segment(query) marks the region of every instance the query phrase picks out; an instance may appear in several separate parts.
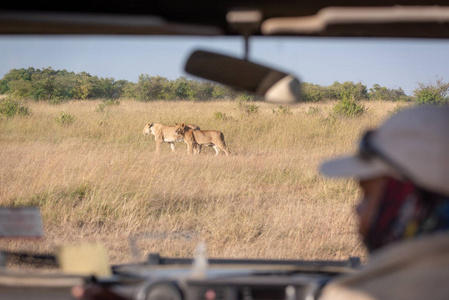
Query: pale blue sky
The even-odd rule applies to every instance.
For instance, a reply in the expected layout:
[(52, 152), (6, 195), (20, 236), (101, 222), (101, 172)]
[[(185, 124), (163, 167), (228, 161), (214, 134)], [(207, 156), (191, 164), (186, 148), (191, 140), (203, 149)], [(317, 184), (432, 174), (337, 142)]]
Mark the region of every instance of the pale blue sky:
[[(375, 83), (391, 88), (402, 87), (409, 96), (418, 86), (418, 82), (427, 83), (435, 82), (438, 77), (449, 82), (449, 40), (411, 39), (357, 39), (325, 38), (252, 38), (250, 42), (250, 58), (254, 61), (295, 74), (302, 81), (323, 85), (329, 85), (336, 81), (348, 81), (361, 82), (369, 88)], [(187, 75), (183, 70), (184, 63), (191, 52), (199, 48), (235, 56), (243, 56), (243, 42), (241, 38), (206, 37), (202, 38), (138, 36), (0, 36), (0, 79), (11, 69), (33, 67), (38, 68), (51, 67), (55, 69), (64, 69), (78, 73), (82, 71), (101, 77), (110, 77), (137, 82), (139, 74), (159, 75), (172, 79)]]

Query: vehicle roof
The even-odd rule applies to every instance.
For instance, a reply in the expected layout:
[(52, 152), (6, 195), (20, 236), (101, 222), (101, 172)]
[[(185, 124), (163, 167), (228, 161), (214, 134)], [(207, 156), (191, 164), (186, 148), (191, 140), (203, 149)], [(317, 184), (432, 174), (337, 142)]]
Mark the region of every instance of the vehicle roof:
[[(61, 1), (57, 2), (44, 0), (29, 3), (25, 6), (21, 2), (5, 1), (0, 2), (0, 34), (134, 34), (157, 35), (234, 35), (249, 34), (253, 35), (334, 36), (449, 38), (449, 15), (447, 1), (439, 0), (430, 1), (426, 0), (340, 0), (336, 1), (326, 0), (257, 0), (215, 0), (197, 0), (193, 1), (175, 0), (164, 0), (144, 1), (138, 0), (116, 1), (97, 0)], [(260, 15), (260, 19), (249, 27), (246, 20), (229, 21), (229, 12), (241, 10), (257, 11)], [(387, 9), (375, 11), (374, 7)], [(352, 8), (365, 9), (361, 11)], [(367, 9), (373, 12), (371, 16)], [(296, 19), (284, 19), (293, 17)]]

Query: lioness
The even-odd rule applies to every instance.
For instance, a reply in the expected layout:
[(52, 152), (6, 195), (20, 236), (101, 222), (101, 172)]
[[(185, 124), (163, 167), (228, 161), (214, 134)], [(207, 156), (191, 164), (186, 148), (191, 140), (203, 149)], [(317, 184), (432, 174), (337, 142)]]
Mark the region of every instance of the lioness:
[(194, 130), (187, 125), (183, 123), (181, 124), (175, 124), (176, 129), (175, 134), (182, 136), (184, 140), (187, 145), (187, 153), (192, 154), (194, 149), (197, 149), (196, 153), (199, 154), (200, 152), (200, 147), (203, 145), (208, 146), (212, 146), (216, 152), (216, 157), (221, 149), (227, 155), (231, 154), (227, 147), (224, 140), (224, 136), (222, 132), (215, 130)]
[[(166, 126), (162, 124), (156, 123), (150, 123), (152, 122), (146, 124), (142, 132), (145, 135), (152, 134), (155, 136), (156, 146), (156, 152), (159, 152), (160, 146), (163, 142), (169, 143), (172, 151), (175, 152), (175, 147), (174, 142), (183, 142), (183, 137), (174, 133), (176, 129), (175, 126)], [(186, 126), (192, 129), (197, 130), (201, 129), (197, 126), (192, 124), (187, 124)]]

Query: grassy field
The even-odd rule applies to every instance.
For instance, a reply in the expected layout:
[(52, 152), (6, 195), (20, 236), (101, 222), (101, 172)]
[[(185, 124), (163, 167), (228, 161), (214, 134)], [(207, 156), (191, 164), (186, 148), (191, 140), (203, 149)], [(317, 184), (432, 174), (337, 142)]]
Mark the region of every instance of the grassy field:
[[(376, 126), (399, 105), (391, 102), (365, 102), (369, 114), (355, 119), (328, 118), (334, 102), (318, 104), (300, 104), (290, 107), (291, 114), (274, 113), (278, 106), (259, 102), (259, 113), (245, 116), (234, 101), (198, 103), (190, 102), (155, 102), (145, 103), (122, 99), (119, 105), (102, 107), (102, 101), (75, 101), (59, 105), (40, 103), (27, 103), (32, 116), (0, 119), (0, 205), (39, 205), (43, 216), (46, 238), (40, 241), (0, 241), (1, 249), (53, 252), (58, 245), (97, 241), (105, 245), (113, 264), (141, 260), (148, 252), (158, 252), (166, 256), (192, 256), (196, 243), (205, 240), (209, 257), (234, 258), (320, 259), (345, 259), (351, 256), (366, 257), (365, 249), (358, 239), (353, 208), (359, 195), (355, 182), (348, 180), (331, 180), (320, 177), (316, 168), (326, 158), (353, 151), (356, 147), (355, 141), (364, 129)], [(215, 156), (212, 148), (207, 148), (199, 155), (187, 156), (185, 143), (176, 143), (177, 152), (171, 153), (169, 144), (162, 145), (160, 155), (155, 155), (154, 137), (143, 136), (141, 130), (149, 121), (170, 124), (183, 122), (197, 124), (203, 129), (217, 129), (223, 132), (232, 156)], [(55, 120), (64, 112), (75, 117), (73, 124), (64, 126)], [(130, 247), (129, 238), (135, 236), (136, 246)]]

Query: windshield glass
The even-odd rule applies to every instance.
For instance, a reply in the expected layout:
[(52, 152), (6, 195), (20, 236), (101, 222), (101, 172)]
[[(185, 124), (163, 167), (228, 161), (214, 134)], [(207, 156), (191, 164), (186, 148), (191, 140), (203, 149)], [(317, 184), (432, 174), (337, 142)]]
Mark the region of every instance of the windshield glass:
[[(243, 58), (243, 38), (173, 38), (102, 36), (2, 36), (0, 40), (1, 57), (0, 74), (0, 202), (3, 207), (36, 206), (41, 210), (45, 237), (37, 240), (2, 240), (2, 250), (54, 253), (59, 246), (93, 242), (103, 243), (112, 265), (143, 260), (150, 252), (173, 257), (193, 257), (198, 241), (205, 241), (208, 256), (219, 258), (248, 258), (344, 260), (353, 255), (366, 259), (366, 251), (359, 239), (353, 208), (360, 195), (354, 181), (325, 179), (318, 174), (317, 167), (324, 159), (355, 150), (355, 141), (365, 129), (374, 127), (387, 117), (407, 107), (428, 101), (447, 102), (449, 70), (447, 57), (449, 41), (414, 39), (250, 38), (250, 60), (293, 74), (302, 81), (302, 102), (288, 106), (263, 102), (260, 97), (190, 76), (182, 70), (189, 54), (198, 48)], [(163, 127), (182, 123), (196, 125), (202, 130), (215, 130), (222, 133), (211, 137), (216, 145), (207, 140), (199, 147), (184, 142), (174, 131)]]

